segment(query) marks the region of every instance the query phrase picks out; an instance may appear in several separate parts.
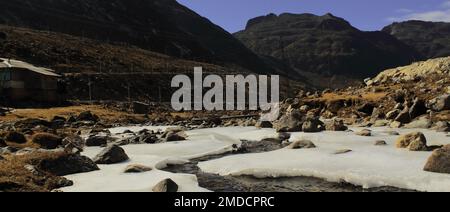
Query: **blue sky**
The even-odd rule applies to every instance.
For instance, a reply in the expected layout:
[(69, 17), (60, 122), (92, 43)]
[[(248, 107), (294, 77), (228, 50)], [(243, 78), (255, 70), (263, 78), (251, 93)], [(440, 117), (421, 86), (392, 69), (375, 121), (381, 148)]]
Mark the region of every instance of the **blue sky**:
[(355, 26), (363, 30), (379, 30), (383, 27), (395, 21), (412, 20), (443, 21), (450, 22), (450, 0), (176, 0), (180, 3), (190, 8), (230, 32), (235, 32), (243, 29), (248, 19), (258, 16), (273, 13), (277, 14), (285, 12), (298, 13), (311, 13), (321, 15), (330, 12), (337, 16), (342, 17), (351, 22)]

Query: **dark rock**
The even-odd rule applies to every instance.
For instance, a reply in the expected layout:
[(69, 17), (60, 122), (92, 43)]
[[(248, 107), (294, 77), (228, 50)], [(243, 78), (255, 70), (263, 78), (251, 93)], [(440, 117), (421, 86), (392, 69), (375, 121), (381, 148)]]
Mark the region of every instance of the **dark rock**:
[(429, 158), (424, 168), (424, 171), (433, 172), (437, 173), (450, 174), (450, 145), (447, 145), (442, 148), (435, 150), (431, 156)]
[(32, 136), (32, 143), (38, 144), (41, 148), (48, 149), (55, 149), (62, 144), (62, 138), (56, 135), (48, 133), (38, 133)]
[(96, 146), (103, 146), (107, 144), (108, 142), (108, 137), (104, 136), (92, 136), (88, 138), (87, 137), (85, 145), (89, 147)]
[(142, 102), (135, 102), (137, 101), (133, 102), (133, 112), (136, 114), (146, 114), (148, 113), (150, 109), (150, 105)]
[(271, 122), (267, 121), (258, 121), (255, 126), (255, 127), (260, 128), (273, 128), (273, 124)]
[(375, 105), (371, 103), (366, 103), (364, 104), (357, 109), (357, 111), (364, 113), (369, 115), (372, 114), (375, 108)]
[(290, 133), (284, 132), (280, 132), (279, 134), (278, 132), (278, 137), (276, 138), (282, 141), (285, 141), (290, 139), (291, 135)]
[[(121, 133), (123, 134), (134, 134), (134, 132), (130, 130), (125, 130), (125, 131)], [(138, 133), (141, 134), (141, 132)]]
[(14, 147), (9, 146), (1, 148), (0, 149), (0, 154), (8, 154), (15, 153), (20, 150), (18, 147)]
[(66, 118), (59, 116), (54, 116), (51, 121), (51, 122), (58, 121), (62, 121), (66, 122), (68, 120)]
[(117, 145), (110, 145), (103, 150), (94, 158), (94, 162), (98, 164), (111, 164), (120, 163), (128, 160), (129, 158), (123, 149)]
[(345, 108), (345, 101), (343, 100), (333, 100), (335, 101), (331, 101), (327, 103), (327, 110), (328, 110), (333, 113), (337, 113), (343, 108)]
[(72, 136), (68, 136), (62, 140), (62, 145), (64, 148), (65, 152), (70, 153), (71, 153), (75, 150), (76, 153), (82, 152), (85, 146), (85, 142), (83, 138), (77, 135), (70, 135)]
[(3, 32), (0, 32), (0, 40), (4, 40), (7, 39), (7, 34)]
[(433, 110), (436, 111), (450, 110), (450, 95), (448, 94), (436, 98), (430, 101), (428, 106)]
[(424, 134), (420, 132), (413, 132), (415, 133), (410, 133), (402, 136), (397, 139), (396, 143), (396, 147), (399, 148), (407, 148), (411, 151), (428, 151), (427, 142), (427, 140)]
[(372, 113), (370, 122), (373, 123), (374, 123), (379, 119), (385, 118), (384, 117), (384, 115), (379, 108), (374, 108)]
[(63, 154), (61, 156), (49, 159), (42, 160), (36, 167), (40, 169), (58, 176), (62, 176), (66, 175), (89, 172), (99, 170), (98, 166), (90, 159), (88, 157), (82, 156), (78, 154)]
[(377, 141), (375, 142), (375, 146), (383, 146), (387, 145), (386, 141), (382, 140)]
[(77, 117), (71, 116), (67, 119), (68, 124), (69, 123), (73, 123), (77, 121), (76, 118)]
[(349, 153), (353, 151), (349, 149), (341, 149), (343, 150), (338, 150), (333, 153), (334, 154), (336, 155)]
[(139, 143), (152, 144), (161, 142), (160, 141), (160, 139), (154, 134), (145, 134), (147, 135), (143, 135), (139, 136)]
[(157, 185), (156, 184), (152, 190), (154, 192), (168, 192), (172, 193), (174, 192), (178, 192), (178, 186), (173, 180), (169, 179), (166, 179), (160, 182)]
[(7, 145), (4, 139), (0, 138), (0, 147), (6, 147)]
[(426, 114), (428, 109), (426, 107), (425, 101), (421, 100), (417, 98), (414, 101), (414, 102), (409, 111), (411, 120), (412, 119), (414, 119), (422, 115)]
[(169, 133), (168, 133), (165, 139), (166, 142), (181, 141), (187, 140), (186, 139), (186, 135), (185, 137), (184, 133), (180, 132), (171, 132)]
[(344, 131), (348, 130), (348, 129), (347, 125), (346, 127), (343, 120), (334, 118), (330, 121), (326, 123), (325, 127), (327, 131)]
[(325, 128), (325, 124), (317, 118), (309, 118), (303, 123), (302, 127), (302, 131), (308, 133), (314, 133), (323, 131)]
[(45, 120), (39, 119), (26, 119), (24, 120), (18, 121), (13, 125), (17, 128), (24, 129), (32, 129), (38, 126), (52, 127), (50, 126), (53, 125), (49, 122)]
[(5, 139), (8, 143), (9, 142), (20, 144), (23, 144), (27, 142), (27, 140), (25, 136), (21, 133), (14, 131), (10, 132), (8, 132), (5, 137)]
[(398, 116), (402, 111), (398, 109), (394, 109), (396, 110), (393, 110), (387, 113), (386, 115), (386, 119), (389, 120), (393, 120), (398, 117)]
[(76, 117), (76, 121), (84, 121), (97, 122), (99, 119), (99, 117), (93, 114), (89, 111), (86, 111), (81, 113)]
[(51, 128), (56, 129), (60, 129), (64, 127), (66, 122), (62, 120), (54, 120), (53, 122), (52, 120), (52, 124)]
[(145, 172), (152, 171), (152, 168), (150, 167), (145, 166), (136, 164), (132, 164), (130, 165), (129, 165), (125, 168), (124, 173), (140, 173)]
[(299, 140), (301, 141), (296, 141), (292, 143), (288, 146), (285, 148), (290, 149), (305, 149), (316, 148), (315, 144), (312, 142), (308, 140)]
[(409, 108), (405, 108), (394, 120), (395, 121), (403, 124), (407, 124), (408, 123), (412, 121), (410, 120), (412, 120), (409, 112)]
[(283, 116), (273, 124), (274, 130), (275, 128), (277, 132), (298, 132), (302, 131), (302, 127), (304, 122), (303, 118), (301, 114), (296, 112), (291, 112)]

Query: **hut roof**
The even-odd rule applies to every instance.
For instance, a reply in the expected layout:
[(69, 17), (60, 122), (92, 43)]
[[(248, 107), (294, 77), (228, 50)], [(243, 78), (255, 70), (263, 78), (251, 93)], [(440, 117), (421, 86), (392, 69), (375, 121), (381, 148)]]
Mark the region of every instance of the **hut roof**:
[(61, 75), (56, 74), (53, 70), (45, 68), (39, 67), (37, 67), (25, 62), (11, 59), (0, 58), (0, 69), (5, 68), (20, 68), (29, 70), (43, 75), (56, 77), (60, 77)]

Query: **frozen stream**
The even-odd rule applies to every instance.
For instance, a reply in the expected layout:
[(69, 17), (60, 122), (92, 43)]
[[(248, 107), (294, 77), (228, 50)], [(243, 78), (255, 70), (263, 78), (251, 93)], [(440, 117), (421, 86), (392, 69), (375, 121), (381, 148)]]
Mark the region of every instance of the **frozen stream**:
[[(73, 181), (75, 185), (61, 190), (66, 191), (150, 191), (153, 186), (163, 179), (171, 178), (180, 185), (180, 191), (208, 191), (199, 186), (198, 180), (224, 182), (224, 186), (230, 186), (230, 189), (209, 189), (217, 191), (233, 191), (231, 184), (242, 182), (243, 185), (259, 186), (259, 183), (265, 184), (272, 182), (271, 191), (276, 191), (278, 186), (282, 184), (295, 187), (296, 184), (307, 182), (308, 186), (313, 186), (313, 191), (326, 191), (330, 187), (338, 186), (335, 182), (345, 182), (366, 188), (383, 187), (387, 186), (422, 191), (450, 191), (450, 175), (430, 173), (422, 171), (424, 165), (431, 152), (412, 152), (394, 148), (394, 141), (399, 136), (392, 136), (387, 133), (388, 128), (373, 128), (375, 136), (369, 137), (358, 136), (351, 132), (325, 132), (313, 134), (294, 133), (291, 140), (303, 138), (313, 141), (316, 145), (316, 149), (293, 150), (283, 149), (268, 152), (230, 155), (226, 155), (233, 149), (233, 145), (240, 145), (242, 140), (258, 141), (264, 138), (275, 137), (276, 133), (271, 129), (257, 129), (253, 127), (232, 127), (195, 130), (187, 132), (189, 136), (188, 141), (154, 144), (128, 145), (123, 147), (130, 158), (128, 162), (112, 165), (101, 165), (99, 171), (66, 176)], [(419, 130), (425, 134), (430, 145), (450, 144), (450, 138), (443, 133), (438, 133), (427, 130)], [(124, 174), (123, 169), (130, 164), (140, 164), (154, 167), (153, 171), (142, 173)], [(185, 164), (191, 170), (182, 173), (168, 172), (167, 165)], [(113, 133), (120, 133), (126, 130), (139, 131), (142, 127), (123, 127), (109, 130)], [(94, 157), (102, 148), (87, 148), (84, 154), (89, 157)], [(352, 149), (350, 153), (334, 155), (334, 151), (344, 149)], [(388, 146), (374, 146), (376, 140), (386, 140)], [(199, 168), (205, 173), (196, 177), (194, 170)], [(402, 134), (407, 133), (415, 130), (395, 130)], [(151, 130), (161, 129), (161, 127), (144, 127)], [(332, 183), (317, 179), (324, 179)], [(195, 161), (195, 165), (189, 161)], [(266, 178), (260, 180), (256, 178)], [(321, 188), (322, 183), (325, 187)], [(356, 131), (361, 129), (352, 129)], [(356, 190), (352, 188), (347, 190)]]

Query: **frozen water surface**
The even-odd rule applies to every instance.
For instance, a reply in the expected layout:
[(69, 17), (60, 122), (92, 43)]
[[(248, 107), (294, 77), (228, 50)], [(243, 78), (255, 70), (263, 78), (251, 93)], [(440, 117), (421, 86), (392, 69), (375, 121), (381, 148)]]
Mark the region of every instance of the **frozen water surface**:
[[(317, 149), (290, 150), (283, 149), (272, 152), (234, 155), (200, 163), (199, 167), (205, 172), (223, 175), (232, 175), (237, 176), (248, 175), (260, 178), (306, 176), (321, 178), (331, 182), (339, 182), (343, 181), (368, 188), (387, 186), (424, 191), (450, 191), (450, 175), (431, 173), (421, 170), (432, 152), (410, 152), (404, 149), (396, 149), (394, 143), (398, 136), (389, 135), (390, 128), (372, 128), (374, 136), (368, 137), (358, 136), (351, 132), (325, 132), (308, 134), (304, 133), (293, 133), (291, 141), (299, 139), (308, 139), (316, 143)], [(229, 127), (226, 128), (203, 129), (188, 131), (189, 139), (185, 141), (156, 144), (128, 145), (123, 147), (131, 160), (126, 162), (112, 165), (100, 165), (100, 171), (71, 175), (66, 177), (74, 181), (75, 186), (64, 188), (63, 191), (151, 191), (152, 187), (162, 180), (168, 178), (172, 179), (180, 185), (180, 191), (207, 191), (199, 186), (195, 175), (183, 174), (177, 174), (161, 171), (168, 164), (182, 164), (194, 158), (225, 153), (231, 151), (235, 144), (239, 145), (241, 139), (256, 141), (277, 135), (273, 129), (259, 129), (252, 127)], [(426, 136), (430, 145), (439, 145), (450, 144), (450, 138), (445, 134), (427, 130), (394, 129), (401, 134), (417, 131), (423, 132)], [(140, 164), (150, 166), (155, 170), (145, 173), (124, 174), (123, 171), (128, 164)], [(144, 129), (155, 130), (160, 129), (164, 130), (168, 127), (123, 127), (111, 129), (112, 134), (121, 133), (126, 130), (137, 131)], [(83, 153), (87, 156), (93, 158), (102, 148), (90, 147)], [(374, 146), (376, 140), (386, 140), (388, 146)], [(336, 155), (332, 153), (344, 149), (352, 149), (350, 153)], [(356, 132), (363, 128), (351, 128)]]

